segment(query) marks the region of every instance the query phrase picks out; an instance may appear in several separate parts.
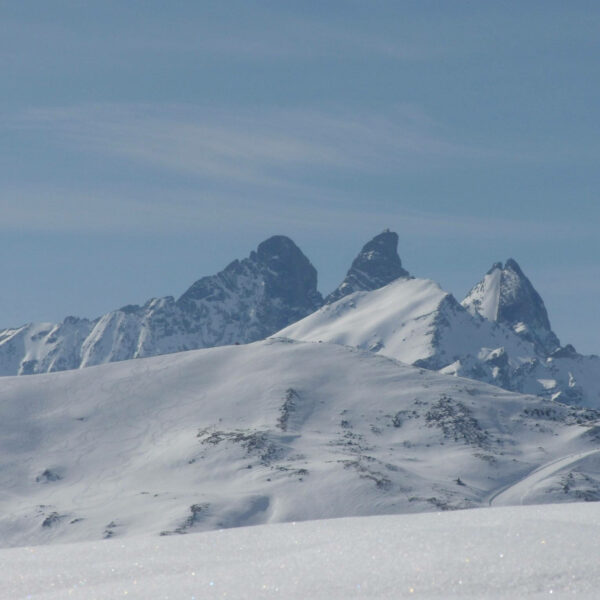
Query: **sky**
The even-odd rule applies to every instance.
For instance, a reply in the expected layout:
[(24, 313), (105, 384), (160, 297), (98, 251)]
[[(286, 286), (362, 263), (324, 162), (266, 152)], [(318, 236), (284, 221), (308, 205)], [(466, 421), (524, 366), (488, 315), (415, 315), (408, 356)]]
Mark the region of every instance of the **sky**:
[(276, 233), (290, 236), (317, 267), (321, 292), (335, 289), (363, 244), (386, 227), (398, 232), (402, 264), (415, 276), (433, 278), (460, 300), (495, 262), (515, 258), (544, 299), (555, 333), (583, 353), (600, 353), (599, 161), (600, 151), (600, 5), (594, 1), (554, 2), (318, 1), (70, 1), (0, 0), (0, 275), (0, 328), (32, 321), (57, 321), (69, 315), (94, 317), (124, 305), (166, 295), (179, 296), (197, 278), (217, 272), (235, 258), (245, 257), (263, 240)]

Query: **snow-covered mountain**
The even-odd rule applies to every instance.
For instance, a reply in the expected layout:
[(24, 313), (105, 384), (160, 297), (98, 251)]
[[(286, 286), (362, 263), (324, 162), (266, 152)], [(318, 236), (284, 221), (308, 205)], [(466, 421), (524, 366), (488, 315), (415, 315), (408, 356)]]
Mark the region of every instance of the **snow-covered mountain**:
[(193, 349), (254, 341), (276, 334), (305, 341), (329, 341), (367, 349), (414, 365), (491, 383), (507, 389), (592, 407), (600, 407), (600, 357), (579, 355), (571, 345), (562, 346), (554, 333), (542, 299), (514, 260), (495, 264), (460, 304), (433, 281), (412, 278), (403, 267), (397, 251), (398, 235), (386, 230), (367, 243), (353, 262), (342, 284), (323, 301), (317, 289), (317, 275), (314, 267), (290, 239), (279, 235), (266, 240), (246, 259), (233, 262), (219, 274), (198, 280), (177, 300), (171, 297), (150, 300), (144, 306), (127, 306), (94, 320), (69, 317), (59, 324), (33, 324), (0, 332), (0, 375), (52, 372)]
[(140, 534), (170, 535), (242, 525), (348, 516), (414, 512), (517, 503), (556, 502), (600, 499), (599, 433), (600, 412), (509, 392), (471, 380), (451, 377), (407, 365), (367, 352), (332, 344), (305, 343), (274, 339), (252, 344), (199, 350), (32, 377), (6, 377), (0, 387), (0, 543), (4, 546), (106, 538)]
[(149, 300), (144, 306), (129, 305), (93, 320), (68, 317), (61, 323), (30, 324), (22, 327), (0, 331), (0, 375), (28, 374), (67, 370), (110, 362), (227, 344), (246, 343), (265, 338), (285, 326), (313, 312), (323, 303), (317, 288), (317, 273), (311, 263), (288, 237), (274, 236), (265, 241), (247, 259), (234, 261), (218, 274), (197, 280), (178, 300), (170, 297)]
[(600, 407), (600, 357), (579, 355), (570, 344), (562, 348), (553, 332), (542, 300), (514, 260), (509, 260), (504, 267), (497, 263), (460, 304), (433, 281), (402, 276), (381, 288), (351, 293), (323, 307), (314, 313), (280, 331), (278, 335), (306, 341), (322, 341), (354, 346), (425, 368), (484, 381), (507, 389), (587, 406)]
[(509, 259), (503, 267), (501, 263), (494, 264), (483, 280), (473, 287), (461, 304), (473, 314), (478, 314), (491, 321), (500, 323), (509, 327), (520, 336), (533, 343), (540, 354), (549, 355), (560, 347), (559, 339), (552, 330), (546, 309), (542, 299), (514, 259)]
[[(61, 323), (35, 323), (0, 331), (0, 375), (23, 375), (67, 370), (135, 358), (153, 356), (187, 350), (260, 340), (313, 312), (323, 304), (323, 299), (317, 289), (317, 273), (310, 262), (292, 240), (284, 236), (273, 236), (262, 243), (244, 260), (235, 260), (217, 275), (204, 277), (197, 281), (177, 300), (172, 297), (150, 299), (144, 306), (128, 305), (92, 320), (68, 317)], [(376, 289), (408, 274), (402, 267), (397, 253), (398, 235), (387, 230), (367, 243), (354, 262), (343, 283), (326, 299), (328, 303), (355, 291)]]

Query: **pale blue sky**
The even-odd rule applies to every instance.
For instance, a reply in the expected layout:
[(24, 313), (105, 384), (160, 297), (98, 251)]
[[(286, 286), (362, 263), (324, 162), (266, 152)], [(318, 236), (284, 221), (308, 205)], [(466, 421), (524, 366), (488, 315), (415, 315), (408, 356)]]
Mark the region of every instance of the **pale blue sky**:
[(140, 303), (153, 296), (178, 295), (199, 276), (214, 273), (273, 233), (291, 236), (319, 269), (321, 292), (335, 288), (361, 244), (386, 227), (398, 231), (403, 265), (414, 275), (436, 279), (460, 299), (494, 262), (514, 256), (543, 296), (558, 337), (585, 352), (600, 352), (599, 164), (600, 152), (600, 5), (596, 2), (351, 2), (240, 2), (0, 1), (0, 191), (3, 289), (0, 295), (0, 327), (36, 320), (58, 320), (69, 314), (95, 316), (128, 303)]

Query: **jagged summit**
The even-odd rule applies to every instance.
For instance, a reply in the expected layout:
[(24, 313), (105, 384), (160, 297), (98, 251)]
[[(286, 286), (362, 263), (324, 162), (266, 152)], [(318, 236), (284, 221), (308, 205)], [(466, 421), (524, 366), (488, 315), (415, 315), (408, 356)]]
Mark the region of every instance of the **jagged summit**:
[[(359, 348), (426, 369), (487, 382), (514, 391), (538, 395), (553, 400), (592, 407), (600, 407), (600, 358), (578, 355), (571, 346), (558, 349), (558, 341), (550, 329), (542, 330), (541, 317), (526, 307), (536, 298), (524, 276), (517, 278), (517, 270), (510, 262), (492, 270), (469, 298), (468, 308), (460, 304), (433, 281), (419, 278), (401, 278), (377, 290), (357, 292), (344, 297), (280, 331), (277, 335), (301, 341), (332, 343)], [(532, 334), (551, 348), (554, 339), (554, 348), (550, 353), (537, 349)], [(483, 318), (475, 307), (491, 317)]]
[[(273, 236), (260, 244), (257, 249), (256, 257), (264, 263), (275, 276), (266, 278), (266, 283), (271, 296), (280, 298), (291, 306), (297, 306), (307, 310), (316, 310), (322, 303), (322, 296), (317, 290), (317, 271), (308, 259), (290, 238), (283, 236)], [(251, 259), (255, 257), (252, 253)]]
[[(291, 239), (277, 234), (260, 243), (256, 251), (252, 251), (249, 257), (241, 261), (235, 260), (217, 275), (204, 277), (194, 283), (176, 302), (181, 307), (193, 310), (200, 300), (224, 300), (231, 295), (242, 292), (242, 288), (248, 285), (249, 280), (257, 280), (265, 298), (278, 299), (286, 306), (305, 314), (315, 310), (322, 304), (322, 298), (317, 289), (317, 271), (308, 259)], [(274, 332), (278, 325), (273, 324)]]
[(197, 280), (178, 300), (171, 296), (152, 299), (142, 305), (128, 305), (95, 319), (66, 318), (62, 323), (36, 323), (0, 331), (0, 375), (45, 373), (214, 346), (242, 344), (277, 335), (308, 341), (320, 341), (355, 346), (424, 368), (485, 381), (508, 389), (538, 395), (558, 401), (600, 407), (600, 357), (579, 355), (572, 346), (561, 347), (552, 329), (542, 300), (514, 259), (495, 264), (461, 304), (434, 282), (413, 278), (403, 269), (397, 253), (398, 235), (386, 230), (367, 243), (353, 263), (342, 285), (324, 301), (317, 290), (317, 274), (311, 263), (291, 239), (277, 234), (261, 243), (247, 258), (235, 260), (219, 273)]
[(540, 352), (546, 355), (550, 354), (560, 346), (560, 342), (552, 330), (544, 302), (516, 261), (511, 258), (504, 263), (495, 263), (485, 276), (467, 295), (461, 304), (473, 314), (478, 314), (489, 320), (506, 325), (523, 338), (533, 343)]
[[(502, 262), (497, 262), (492, 265), (492, 267), (487, 271), (486, 275), (488, 275), (492, 273), (496, 270), (498, 269), (502, 270), (503, 268)], [(508, 259), (511, 260), (513, 259)]]
[(272, 258), (276, 258), (280, 256), (286, 256), (295, 255), (306, 259), (306, 258), (298, 247), (289, 237), (281, 235), (274, 235), (260, 243), (257, 248), (256, 253), (259, 256), (264, 259)]
[(322, 305), (322, 297), (317, 290), (317, 271), (292, 240), (284, 236), (274, 236), (262, 242), (245, 260), (235, 260), (219, 273), (199, 279), (176, 301), (170, 296), (150, 300), (142, 306), (128, 305), (93, 320), (68, 318), (61, 323), (30, 324), (20, 328), (0, 331), (0, 375), (28, 374), (67, 370), (105, 363), (201, 348), (256, 341), (264, 338), (313, 312)]
[(409, 273), (402, 267), (400, 258), (397, 253), (398, 239), (398, 234), (387, 229), (369, 241), (354, 260), (344, 280), (336, 290), (325, 299), (326, 304), (332, 303), (347, 295), (357, 291), (371, 291), (382, 287), (401, 277), (409, 277)]

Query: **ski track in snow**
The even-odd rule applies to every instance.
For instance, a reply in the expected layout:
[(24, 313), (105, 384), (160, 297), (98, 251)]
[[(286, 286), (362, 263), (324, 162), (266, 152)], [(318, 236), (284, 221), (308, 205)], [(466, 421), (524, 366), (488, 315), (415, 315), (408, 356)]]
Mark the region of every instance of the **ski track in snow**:
[(488, 501), (489, 506), (511, 506), (524, 504), (524, 501), (529, 493), (534, 489), (536, 485), (552, 475), (567, 467), (571, 466), (583, 459), (596, 454), (600, 454), (600, 449), (576, 453), (555, 459), (535, 469), (523, 478), (515, 483), (513, 482), (501, 488), (492, 494)]

